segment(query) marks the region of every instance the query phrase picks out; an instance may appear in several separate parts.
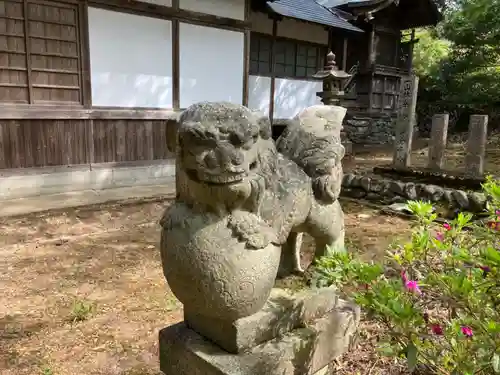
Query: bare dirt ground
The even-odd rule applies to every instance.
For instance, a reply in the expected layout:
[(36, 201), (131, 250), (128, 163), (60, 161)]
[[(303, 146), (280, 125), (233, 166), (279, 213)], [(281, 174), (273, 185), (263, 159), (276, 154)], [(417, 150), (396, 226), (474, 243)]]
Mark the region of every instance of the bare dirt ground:
[(165, 205), (161, 203), (150, 203), (143, 205), (124, 207), (110, 205), (97, 211), (71, 210), (55, 216), (48, 214), (0, 221), (0, 290), (0, 371), (1, 375), (40, 374), (46, 375), (95, 374), (148, 375), (157, 373), (157, 329), (180, 319), (181, 313), (178, 303), (169, 290), (163, 278), (158, 252), (156, 248), (159, 237), (157, 221)]
[[(117, 205), (103, 205), (97, 210), (75, 209), (53, 214), (35, 214), (24, 218), (0, 219), (0, 374), (5, 375), (115, 375), (158, 375), (157, 330), (183, 318), (181, 306), (169, 290), (163, 277), (157, 245), (159, 238), (158, 220), (168, 202), (121, 207)], [(373, 257), (395, 237), (407, 233), (408, 223), (399, 218), (377, 215), (376, 211), (352, 204), (345, 204), (347, 229), (350, 247)]]

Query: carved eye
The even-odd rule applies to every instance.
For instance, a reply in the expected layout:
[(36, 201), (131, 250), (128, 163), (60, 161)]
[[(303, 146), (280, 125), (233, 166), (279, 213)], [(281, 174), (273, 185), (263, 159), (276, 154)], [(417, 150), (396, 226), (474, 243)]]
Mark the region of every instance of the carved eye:
[(235, 146), (239, 146), (243, 145), (244, 142), (241, 136), (240, 135), (236, 133), (231, 133), (229, 139), (230, 140), (231, 144)]

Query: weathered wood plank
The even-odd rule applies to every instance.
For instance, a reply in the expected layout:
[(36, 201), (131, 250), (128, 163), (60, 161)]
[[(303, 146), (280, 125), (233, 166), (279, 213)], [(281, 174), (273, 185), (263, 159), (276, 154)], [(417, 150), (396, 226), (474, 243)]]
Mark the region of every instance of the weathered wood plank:
[(48, 120), (9, 120), (0, 122), (0, 169), (8, 169), (42, 167), (86, 164), (90, 163), (88, 148), (88, 138), (89, 130), (85, 121), (65, 120), (54, 121)]
[(10, 153), (11, 154), (7, 155), (9, 162), (10, 160), (11, 167), (22, 167), (24, 163), (22, 159), (24, 154), (24, 148), (22, 142), (23, 135), (22, 129), (22, 125), (18, 123), (12, 123), (8, 125), (8, 129), (10, 136)]
[(114, 163), (141, 162), (169, 159), (173, 158), (173, 154), (168, 151), (166, 135), (167, 121), (161, 120), (64, 120), (8, 120), (0, 121), (0, 169), (13, 169), (64, 166), (97, 163)]
[(8, 161), (8, 155), (10, 155), (10, 135), (8, 129), (8, 125), (4, 122), (0, 122), (0, 169), (2, 169), (9, 168)]
[(141, 161), (165, 159), (173, 156), (168, 152), (166, 144), (166, 121), (158, 120), (145, 120), (141, 121), (133, 120), (93, 120), (94, 124), (93, 137), (94, 163), (100, 163)]

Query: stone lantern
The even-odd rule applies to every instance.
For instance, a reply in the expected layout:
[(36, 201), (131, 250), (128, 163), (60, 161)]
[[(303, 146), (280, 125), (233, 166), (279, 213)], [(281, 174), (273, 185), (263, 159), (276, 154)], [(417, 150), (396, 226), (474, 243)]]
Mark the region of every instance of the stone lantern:
[[(317, 92), (317, 95), (321, 100), (324, 105), (340, 105), (342, 97), (344, 96), (344, 91), (345, 83), (352, 75), (345, 72), (345, 71), (338, 69), (335, 59), (336, 57), (334, 53), (330, 51), (327, 56), (326, 60), (326, 64), (323, 70), (320, 71), (313, 75), (314, 78), (322, 79), (323, 83), (323, 92)], [(341, 140), (346, 152), (346, 156), (352, 156), (352, 144), (343, 130), (341, 132)]]
[(323, 91), (317, 93), (324, 105), (339, 105), (341, 98), (345, 95), (343, 90), (345, 83), (352, 75), (345, 72), (345, 71), (338, 69), (335, 60), (336, 57), (334, 53), (330, 51), (327, 56), (325, 68), (313, 75), (313, 78), (317, 78), (323, 80)]

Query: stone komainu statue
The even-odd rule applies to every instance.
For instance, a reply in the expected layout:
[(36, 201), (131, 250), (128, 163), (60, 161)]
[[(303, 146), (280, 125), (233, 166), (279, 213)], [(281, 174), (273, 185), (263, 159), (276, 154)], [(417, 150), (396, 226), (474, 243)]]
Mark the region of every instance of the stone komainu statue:
[(256, 313), (265, 304), (278, 273), (281, 277), (301, 270), (299, 253), (301, 233), (309, 233), (316, 241), (316, 257), (324, 255), (329, 247), (343, 247), (344, 227), (343, 213), (338, 200), (342, 179), (341, 161), (345, 151), (340, 142), (340, 130), (345, 111), (343, 107), (317, 106), (308, 108), (292, 121), (275, 144), (271, 137), (271, 128), (269, 120), (241, 105), (203, 102), (193, 105), (184, 111), (176, 128), (172, 129), (169, 146), (176, 154), (176, 200), (166, 211), (161, 221), (162, 226), (161, 253), (164, 272), (171, 289), (184, 306), (186, 321), (195, 316), (233, 320)]
[(337, 200), (340, 193), (341, 182), (343, 177), (342, 160), (345, 154), (344, 147), (341, 143), (342, 122), (346, 112), (345, 108), (317, 105), (306, 109), (295, 119), (290, 122), (280, 137), (277, 142), (277, 150), (300, 166), (312, 180), (314, 193), (317, 200), (325, 204), (332, 203)]

